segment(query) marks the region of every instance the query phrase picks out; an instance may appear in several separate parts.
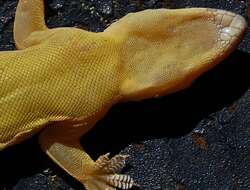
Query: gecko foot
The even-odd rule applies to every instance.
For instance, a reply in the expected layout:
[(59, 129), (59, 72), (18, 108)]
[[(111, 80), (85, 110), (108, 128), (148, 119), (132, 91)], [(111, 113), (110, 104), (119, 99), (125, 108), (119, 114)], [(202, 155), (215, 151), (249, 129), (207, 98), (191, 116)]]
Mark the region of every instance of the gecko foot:
[(110, 159), (109, 157), (109, 153), (106, 154), (101, 156), (96, 160), (95, 164), (96, 168), (95, 170), (88, 178), (84, 183), (85, 186), (87, 190), (114, 190), (117, 188), (124, 189), (124, 190), (132, 188), (134, 186), (138, 186), (130, 176), (125, 174), (119, 174), (115, 173), (118, 172), (125, 166), (125, 162), (128, 157), (128, 155), (120, 155), (120, 154), (115, 156)]

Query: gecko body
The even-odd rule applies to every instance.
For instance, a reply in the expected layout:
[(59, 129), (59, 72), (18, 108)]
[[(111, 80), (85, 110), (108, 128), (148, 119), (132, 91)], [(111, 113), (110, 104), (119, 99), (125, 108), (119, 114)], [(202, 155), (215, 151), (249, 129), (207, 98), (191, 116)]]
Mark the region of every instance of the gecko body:
[(196, 8), (172, 10), (167, 9), (149, 10), (136, 13), (131, 13), (109, 26), (104, 32), (94, 33), (70, 27), (50, 29), (46, 26), (44, 19), (44, 0), (19, 0), (16, 12), (14, 27), (14, 37), (17, 49), (16, 51), (6, 51), (0, 53), (0, 150), (21, 142), (40, 131), (39, 142), (44, 152), (56, 163), (72, 176), (81, 182), (87, 190), (113, 190), (117, 188), (128, 189), (136, 184), (130, 176), (116, 173), (125, 166), (126, 155), (117, 155), (112, 158), (107, 154), (101, 156), (95, 161), (84, 151), (80, 143), (80, 138), (94, 126), (96, 122), (102, 118), (111, 106), (118, 102), (141, 100), (141, 99), (166, 95), (187, 88), (196, 78), (216, 65), (234, 50), (240, 41), (246, 28), (246, 23), (243, 17), (227, 11), (205, 8)]

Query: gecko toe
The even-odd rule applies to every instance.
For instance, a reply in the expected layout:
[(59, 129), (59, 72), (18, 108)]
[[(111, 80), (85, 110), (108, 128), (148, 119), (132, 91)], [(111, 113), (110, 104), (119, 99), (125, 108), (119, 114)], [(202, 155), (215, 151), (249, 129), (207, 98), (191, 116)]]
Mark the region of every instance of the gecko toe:
[(124, 190), (132, 188), (134, 186), (138, 186), (130, 176), (125, 174), (119, 174), (115, 173), (118, 172), (125, 166), (125, 162), (129, 155), (123, 155), (119, 154), (111, 158), (109, 158), (109, 153), (106, 154), (101, 156), (97, 159), (95, 163), (96, 165), (96, 169), (92, 172), (88, 176), (83, 183), (85, 186), (87, 190), (94, 190), (98, 189), (103, 190), (114, 190), (117, 188), (124, 189)]

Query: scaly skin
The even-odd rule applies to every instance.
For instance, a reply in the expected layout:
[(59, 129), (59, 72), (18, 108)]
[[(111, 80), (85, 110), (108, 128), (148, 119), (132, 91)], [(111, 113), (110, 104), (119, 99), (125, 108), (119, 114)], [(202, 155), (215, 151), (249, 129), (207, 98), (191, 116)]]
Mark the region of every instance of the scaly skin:
[(0, 150), (24, 140), (41, 130), (39, 141), (43, 150), (60, 166), (67, 172), (78, 180), (89, 190), (101, 190), (106, 189), (113, 190), (117, 187), (124, 189), (130, 189), (136, 183), (128, 176), (115, 173), (124, 166), (126, 156), (118, 155), (110, 159), (104, 154), (95, 163), (82, 148), (79, 141), (80, 137), (93, 127), (112, 105), (120, 101), (136, 100), (169, 94), (188, 87), (196, 78), (217, 64), (231, 52), (239, 42), (246, 27), (246, 22), (241, 16), (225, 11), (212, 9), (200, 8), (172, 10), (164, 9), (144, 11), (127, 15), (101, 33), (93, 33), (73, 28), (67, 28), (47, 29), (44, 20), (44, 2), (40, 0), (20, 0), (17, 8), (14, 29), (14, 37), (18, 51), (0, 52)]

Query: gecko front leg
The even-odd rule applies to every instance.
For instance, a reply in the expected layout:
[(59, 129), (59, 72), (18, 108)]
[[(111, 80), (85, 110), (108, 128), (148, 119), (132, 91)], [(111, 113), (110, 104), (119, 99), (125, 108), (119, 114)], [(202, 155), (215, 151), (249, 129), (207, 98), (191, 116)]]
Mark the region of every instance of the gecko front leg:
[(103, 155), (98, 158), (95, 163), (91, 158), (83, 149), (80, 143), (80, 137), (92, 126), (76, 127), (70, 122), (58, 122), (50, 125), (41, 133), (39, 138), (39, 142), (43, 150), (48, 154), (51, 159), (72, 176), (78, 180), (84, 185), (87, 190), (115, 190), (117, 187), (123, 189), (128, 189), (135, 185), (136, 185), (131, 177), (127, 175), (117, 174), (120, 169), (124, 167), (127, 156), (123, 155), (117, 155), (110, 159), (108, 158), (109, 154)]

